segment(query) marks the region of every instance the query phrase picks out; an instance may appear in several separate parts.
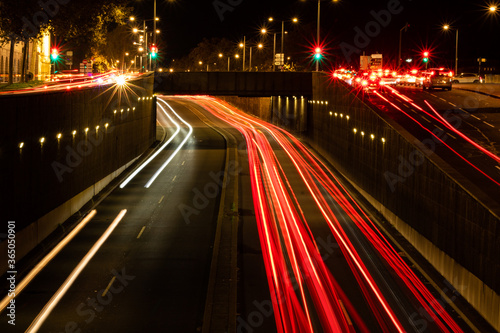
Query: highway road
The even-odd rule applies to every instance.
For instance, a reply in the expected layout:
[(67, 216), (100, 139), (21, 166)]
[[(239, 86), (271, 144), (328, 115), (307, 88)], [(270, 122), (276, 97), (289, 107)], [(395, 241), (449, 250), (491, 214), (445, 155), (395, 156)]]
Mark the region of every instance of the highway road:
[[(380, 230), (383, 226), (364, 205), (337, 177), (333, 169), (294, 137), (276, 127), (254, 118), (214, 98), (206, 97), (158, 97), (158, 122), (166, 134), (161, 143), (133, 171), (112, 184), (116, 187), (93, 208), (96, 213), (82, 229), (16, 298), (16, 327), (8, 326), (5, 309), (0, 324), (0, 331), (25, 331), (31, 325), (32, 331), (49, 332), (106, 332), (125, 331), (196, 332), (202, 330), (208, 303), (212, 300), (214, 260), (223, 263), (224, 257), (213, 256), (213, 250), (218, 248), (221, 217), (234, 216), (238, 224), (238, 267), (237, 302), (233, 305), (238, 315), (235, 331), (240, 332), (457, 332), (487, 331), (460, 304), (448, 287), (437, 289), (442, 283), (419, 271), (408, 250), (399, 247), (392, 236)], [(229, 183), (222, 182), (223, 176), (232, 179)], [(8, 286), (2, 280), (2, 291)]]

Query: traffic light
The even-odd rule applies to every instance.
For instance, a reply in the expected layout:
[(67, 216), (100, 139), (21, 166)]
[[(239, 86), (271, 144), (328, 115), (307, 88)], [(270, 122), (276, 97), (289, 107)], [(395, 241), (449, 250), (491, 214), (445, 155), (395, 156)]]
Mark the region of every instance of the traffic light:
[(425, 51), (424, 53), (423, 51), (423, 57), (422, 61), (425, 63), (428, 63), (429, 59), (429, 52)]
[(156, 45), (154, 44), (152, 44), (150, 48), (151, 53), (151, 57), (154, 58), (156, 58), (158, 53), (158, 49)]
[(320, 60), (323, 58), (322, 51), (323, 50), (319, 47), (316, 47), (315, 50), (315, 54), (314, 56), (315, 60), (319, 61)]
[(53, 49), (52, 47), (51, 54), (51, 59), (54, 61), (58, 60), (59, 56), (59, 52), (58, 48), (54, 47)]

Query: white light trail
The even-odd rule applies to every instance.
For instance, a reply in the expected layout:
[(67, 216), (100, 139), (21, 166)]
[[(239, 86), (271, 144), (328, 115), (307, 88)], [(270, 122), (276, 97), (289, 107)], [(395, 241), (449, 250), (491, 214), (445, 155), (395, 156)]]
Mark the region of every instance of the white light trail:
[(124, 181), (120, 184), (120, 188), (124, 188), (141, 170), (145, 167), (161, 152), (168, 146), (173, 139), (177, 136), (181, 129), (177, 122), (175, 122), (169, 114), (168, 114), (160, 103), (158, 103), (158, 104), (163, 112), (170, 120), (170, 121), (174, 123), (177, 128), (176, 132), (173, 135), (168, 141), (164, 144), (146, 161), (138, 168)]
[(26, 331), (28, 333), (37, 332), (60, 300), (71, 286), (82, 271), (95, 254), (113, 231), (125, 215), (128, 210), (123, 209), (99, 239), (92, 247), (90, 250), (75, 268), (38, 315)]
[(171, 106), (166, 102), (162, 100), (159, 100), (166, 104), (170, 110), (175, 114), (177, 118), (189, 128), (189, 132), (188, 133), (184, 139), (178, 147), (162, 166), (160, 167), (154, 175), (145, 186), (147, 188), (151, 187), (150, 186), (170, 162), (173, 159), (190, 137), (193, 131), (193, 128), (177, 114)]
[(10, 300), (18, 296), (21, 292), (54, 257), (73, 239), (75, 235), (79, 233), (82, 228), (96, 215), (96, 210), (92, 210), (66, 237), (59, 243), (37, 264), (26, 276), (16, 287), (16, 291), (14, 295), (10, 296), (8, 295), (4, 297), (0, 303), (0, 312), (4, 310), (9, 304)]

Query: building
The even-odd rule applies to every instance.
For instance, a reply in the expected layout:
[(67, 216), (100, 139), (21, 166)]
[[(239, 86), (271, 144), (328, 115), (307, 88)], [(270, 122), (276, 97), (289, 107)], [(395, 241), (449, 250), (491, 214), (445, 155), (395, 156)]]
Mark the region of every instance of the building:
[[(26, 74), (32, 74), (32, 78), (38, 80), (45, 80), (50, 78), (51, 67), (50, 56), (50, 33), (46, 32), (38, 39), (30, 40), (27, 61), (27, 67)], [(10, 44), (9, 40), (0, 41), (0, 82), (8, 82), (9, 68)], [(18, 82), (21, 81), (22, 66), (22, 52), (24, 45), (23, 41), (15, 44), (13, 70), (14, 82)]]

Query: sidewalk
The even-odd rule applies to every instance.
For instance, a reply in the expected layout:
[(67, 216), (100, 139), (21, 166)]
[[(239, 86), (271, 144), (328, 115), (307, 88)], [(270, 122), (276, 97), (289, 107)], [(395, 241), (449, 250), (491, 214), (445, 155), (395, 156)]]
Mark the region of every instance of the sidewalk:
[(469, 91), (474, 92), (485, 95), (495, 98), (499, 98), (500, 100), (500, 84), (496, 83), (485, 83), (481, 84), (453, 84), (453, 89), (457, 89)]

